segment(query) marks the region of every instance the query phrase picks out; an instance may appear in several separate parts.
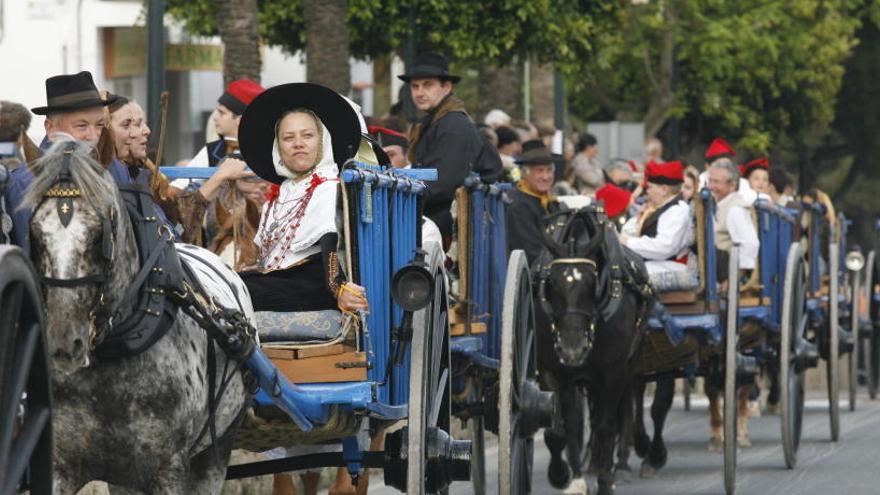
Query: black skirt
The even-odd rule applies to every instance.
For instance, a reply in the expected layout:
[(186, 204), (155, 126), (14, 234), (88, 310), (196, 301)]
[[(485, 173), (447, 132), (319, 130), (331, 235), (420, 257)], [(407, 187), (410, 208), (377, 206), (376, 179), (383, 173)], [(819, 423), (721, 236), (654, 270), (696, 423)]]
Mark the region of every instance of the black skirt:
[(307, 258), (306, 262), (283, 270), (279, 270), (263, 274), (258, 272), (244, 272), (240, 274), (250, 293), (255, 311), (271, 311), (284, 312), (313, 311), (331, 309), (337, 309), (337, 300), (328, 287), (325, 271), (322, 265), (322, 257), (320, 253)]

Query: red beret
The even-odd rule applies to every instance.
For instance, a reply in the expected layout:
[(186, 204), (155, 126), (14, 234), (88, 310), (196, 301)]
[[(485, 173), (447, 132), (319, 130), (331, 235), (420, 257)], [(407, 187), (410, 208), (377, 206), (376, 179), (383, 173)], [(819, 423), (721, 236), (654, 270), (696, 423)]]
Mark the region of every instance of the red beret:
[(368, 129), (369, 134), (373, 136), (381, 147), (397, 145), (405, 149), (408, 148), (408, 140), (406, 136), (399, 132), (379, 126), (369, 126)]
[(595, 196), (596, 200), (603, 202), (606, 214), (609, 218), (614, 218), (625, 212), (629, 205), (632, 193), (611, 183), (605, 185), (596, 191)]
[(754, 170), (760, 168), (769, 171), (770, 167), (770, 161), (765, 157), (761, 157), (739, 167), (740, 174), (744, 177), (746, 177)]
[(662, 163), (648, 162), (646, 169), (646, 181), (651, 183), (670, 185), (681, 184), (684, 180), (684, 165), (679, 161)]
[(705, 153), (704, 158), (709, 159), (725, 155), (736, 156), (736, 153), (732, 147), (722, 138), (715, 138), (710, 145)]
[(218, 100), (218, 102), (224, 105), (237, 115), (243, 114), (246, 107), (261, 93), (266, 90), (256, 82), (246, 79), (241, 79), (232, 82)]

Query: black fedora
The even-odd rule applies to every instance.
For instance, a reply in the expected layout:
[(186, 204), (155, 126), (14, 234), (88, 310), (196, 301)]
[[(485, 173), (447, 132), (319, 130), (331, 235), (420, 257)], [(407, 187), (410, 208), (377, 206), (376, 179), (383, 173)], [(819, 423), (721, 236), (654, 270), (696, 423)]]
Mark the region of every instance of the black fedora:
[(47, 115), (54, 113), (108, 105), (115, 102), (118, 97), (111, 95), (105, 100), (101, 98), (100, 94), (95, 85), (91, 73), (87, 71), (83, 71), (77, 74), (52, 76), (46, 80), (47, 105), (30, 109), (36, 115)]
[(520, 159), (514, 161), (519, 165), (554, 165), (556, 160), (546, 147), (542, 140), (527, 140), (522, 146), (523, 151)]
[(343, 96), (328, 88), (314, 83), (292, 83), (276, 86), (268, 89), (256, 97), (247, 107), (241, 118), (239, 126), (239, 142), (240, 150), (251, 169), (264, 180), (279, 184), (286, 179), (275, 172), (272, 154), (272, 149), (275, 139), (275, 127), (278, 120), (286, 111), (303, 108), (315, 113), (330, 133), (332, 139), (334, 160), (340, 167), (357, 152), (361, 136), (360, 120), (356, 111)]
[(444, 56), (434, 53), (426, 53), (418, 56), (414, 65), (408, 73), (398, 76), (399, 79), (408, 83), (413, 79), (422, 78), (438, 78), (441, 80), (448, 80), (456, 84), (462, 77), (449, 73), (449, 64)]

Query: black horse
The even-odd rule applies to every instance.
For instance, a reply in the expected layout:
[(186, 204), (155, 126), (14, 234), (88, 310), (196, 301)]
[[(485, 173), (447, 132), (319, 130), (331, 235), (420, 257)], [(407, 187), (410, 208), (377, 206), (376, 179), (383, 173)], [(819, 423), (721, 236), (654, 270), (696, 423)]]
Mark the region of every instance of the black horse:
[[(599, 494), (613, 493), (614, 472), (613, 457), (618, 438), (627, 439), (630, 435), (632, 412), (633, 356), (641, 341), (645, 320), (652, 298), (645, 267), (640, 258), (620, 245), (616, 234), (600, 208), (586, 208), (573, 212), (562, 212), (554, 217), (545, 239), (545, 250), (534, 265), (538, 289), (536, 309), (538, 364), (543, 387), (556, 390), (563, 423), (545, 431), (545, 442), (552, 455), (547, 477), (553, 486), (563, 490), (574, 478), (591, 489), (597, 482)], [(589, 415), (589, 444), (584, 443), (587, 412)], [(567, 447), (568, 464), (562, 460), (562, 451)], [(623, 441), (618, 448), (628, 450), (628, 442)], [(582, 479), (586, 467), (586, 480)]]

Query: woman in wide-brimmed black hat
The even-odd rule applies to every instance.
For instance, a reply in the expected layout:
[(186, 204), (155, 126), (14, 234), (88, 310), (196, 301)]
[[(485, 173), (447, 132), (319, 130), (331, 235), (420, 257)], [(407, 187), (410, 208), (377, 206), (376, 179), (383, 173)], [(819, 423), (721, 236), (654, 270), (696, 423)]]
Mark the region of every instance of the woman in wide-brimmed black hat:
[(338, 236), (335, 220), (338, 185), (339, 165), (355, 154), (361, 138), (361, 117), (346, 99), (326, 87), (308, 83), (296, 83), (273, 87), (258, 96), (243, 114), (239, 129), (240, 149), (247, 162), (259, 176), (275, 184), (268, 202), (264, 205), (255, 242), (260, 253), (257, 271), (243, 274), (257, 311), (309, 311), (340, 308), (345, 311), (368, 309), (363, 287), (344, 281), (336, 255)]

